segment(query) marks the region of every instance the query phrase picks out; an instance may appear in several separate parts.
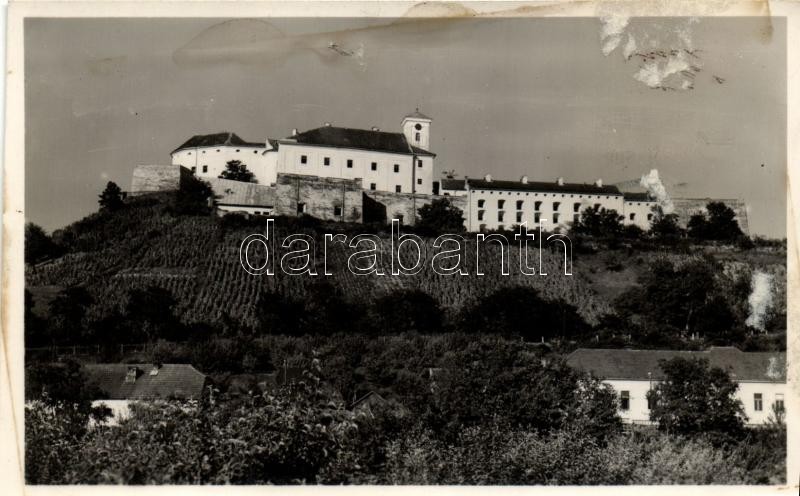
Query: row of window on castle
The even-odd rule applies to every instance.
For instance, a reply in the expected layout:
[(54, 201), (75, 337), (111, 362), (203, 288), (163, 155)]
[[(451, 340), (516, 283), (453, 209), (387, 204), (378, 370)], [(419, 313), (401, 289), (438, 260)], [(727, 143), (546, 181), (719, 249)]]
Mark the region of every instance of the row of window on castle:
[[(308, 165), (308, 155), (300, 155), (300, 165)], [(323, 157), (323, 166), (331, 166), (331, 157)], [(353, 168), (354, 164), (354, 159), (346, 159), (346, 168)], [(370, 169), (372, 171), (378, 171), (378, 162), (371, 162)], [(395, 173), (400, 173), (400, 164), (393, 164), (393, 169)], [(421, 159), (417, 159), (416, 163), (418, 168), (423, 168), (423, 162)]]
[[(505, 218), (505, 211), (497, 211), (497, 218), (498, 222), (503, 222)], [(523, 221), (523, 217), (524, 213), (519, 210), (516, 214), (516, 222), (519, 223)], [(560, 214), (554, 213), (552, 216), (552, 222), (556, 224), (560, 222)], [(485, 210), (478, 210), (478, 220), (480, 221), (485, 220)], [(540, 222), (541, 214), (540, 212), (534, 212), (534, 223)], [(581, 215), (578, 214), (573, 214), (573, 222), (578, 221)]]
[[(503, 213), (502, 211), (505, 207), (505, 200), (497, 200), (498, 216), (498, 220), (502, 222)], [(518, 212), (524, 209), (524, 200), (516, 200), (517, 220), (520, 221), (522, 217), (522, 212)], [(534, 201), (534, 211), (537, 212), (536, 216), (536, 220), (538, 223), (538, 214), (541, 210), (542, 201)], [(578, 214), (583, 203), (577, 202), (573, 204), (573, 212)], [(561, 202), (552, 202), (553, 212), (559, 212), (560, 208)], [(477, 203), (478, 208), (481, 209), (485, 207), (485, 199), (479, 199)], [(482, 219), (484, 213), (483, 209), (478, 211), (479, 220)], [(629, 220), (635, 220), (636, 214), (634, 213), (629, 213)], [(597, 203), (593, 205), (596, 209), (600, 209), (602, 205)], [(648, 214), (647, 219), (652, 221), (652, 214)], [(558, 218), (558, 214), (554, 214), (554, 218)]]
[[(630, 410), (631, 400), (630, 391), (624, 390), (620, 392), (619, 399), (619, 409), (625, 411)], [(754, 393), (753, 406), (754, 411), (763, 411), (763, 393)], [(774, 408), (778, 411), (784, 411), (785, 407), (783, 394), (778, 393), (775, 396)], [(652, 410), (656, 404), (652, 398), (647, 397), (647, 406), (648, 410)]]
[[(516, 210), (523, 210), (524, 204), (524, 200), (516, 200)], [(497, 208), (500, 210), (504, 209), (506, 200), (500, 199), (497, 202)], [(579, 201), (573, 204), (573, 212), (579, 212), (582, 205)], [(534, 211), (540, 211), (541, 209), (542, 201), (534, 201)], [(561, 202), (553, 202), (553, 211), (556, 212), (560, 210)], [(478, 208), (484, 208), (486, 204), (484, 199), (479, 199), (477, 203)], [(598, 209), (602, 207), (601, 203), (597, 203), (593, 206)]]

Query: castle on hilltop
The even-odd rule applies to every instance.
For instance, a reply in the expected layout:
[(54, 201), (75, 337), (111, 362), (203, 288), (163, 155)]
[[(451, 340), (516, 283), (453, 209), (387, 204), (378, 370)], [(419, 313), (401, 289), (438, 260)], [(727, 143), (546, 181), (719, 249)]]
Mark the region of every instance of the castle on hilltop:
[[(658, 201), (648, 193), (605, 184), (599, 179), (592, 183), (569, 183), (560, 178), (552, 182), (530, 181), (526, 175), (517, 181), (495, 180), (490, 174), (480, 179), (433, 179), (436, 154), (430, 151), (432, 119), (417, 110), (402, 119), (399, 132), (336, 127), (327, 122), (321, 127), (301, 132), (296, 129), (286, 138), (249, 142), (230, 132), (194, 136), (171, 152), (171, 165), (143, 165), (135, 168), (131, 192), (135, 194), (176, 189), (184, 178), (193, 175), (209, 182), (217, 197), (215, 204), (219, 212), (240, 212), (252, 215), (312, 215), (321, 219), (354, 222), (389, 221), (394, 218), (413, 224), (419, 208), (437, 198), (446, 197), (464, 213), (467, 231), (505, 229), (524, 223), (531, 227), (542, 224), (545, 229), (559, 231), (568, 228), (586, 208), (596, 207), (616, 210), (623, 218), (623, 223), (648, 229)], [(219, 178), (230, 161), (240, 161), (253, 174), (257, 184)], [(709, 199), (672, 199), (684, 225), (691, 214), (702, 210)], [(738, 200), (724, 200), (735, 211), (742, 230), (748, 232), (745, 204)]]

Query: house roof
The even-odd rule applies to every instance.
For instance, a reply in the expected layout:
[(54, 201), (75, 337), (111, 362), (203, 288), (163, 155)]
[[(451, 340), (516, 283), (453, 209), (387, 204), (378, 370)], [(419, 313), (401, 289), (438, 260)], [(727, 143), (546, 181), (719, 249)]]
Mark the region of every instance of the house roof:
[(395, 133), (372, 130), (355, 129), (329, 126), (325, 126), (303, 132), (285, 139), (286, 142), (293, 142), (309, 145), (359, 149), (401, 154), (410, 154), (415, 153), (420, 154), (435, 155), (419, 148), (411, 147), (402, 133)]
[(275, 206), (276, 198), (276, 192), (275, 188), (271, 186), (219, 178), (204, 178), (211, 186), (217, 196), (216, 200), (216, 204), (227, 205), (261, 207), (271, 207)]
[(648, 350), (612, 349), (578, 349), (568, 356), (567, 363), (574, 368), (592, 373), (602, 378), (611, 379), (646, 380), (650, 379), (659, 380), (664, 377), (659, 365), (659, 360), (667, 360), (678, 357), (689, 358), (706, 358), (712, 367), (719, 367), (729, 372), (734, 380), (741, 381), (768, 382), (786, 382), (786, 354), (782, 352), (744, 352), (732, 347), (713, 347), (705, 351)]
[[(159, 367), (157, 375), (150, 375), (155, 365), (147, 364), (102, 363), (101, 364), (84, 364), (83, 369), (89, 383), (98, 386), (106, 398), (97, 399), (115, 399), (126, 400), (181, 398), (179, 399), (201, 398), (206, 381), (206, 376), (189, 364), (164, 364)], [(127, 373), (131, 367), (136, 367), (138, 372), (135, 382), (126, 382)]]
[(385, 404), (387, 403), (386, 399), (374, 391), (370, 391), (356, 400), (350, 405), (350, 409), (356, 409), (362, 407), (369, 407), (373, 405), (380, 404)]
[(257, 143), (247, 142), (234, 133), (230, 132), (221, 132), (217, 133), (204, 135), (197, 135), (193, 136), (180, 146), (171, 152), (172, 153), (189, 148), (223, 146), (232, 146), (255, 147), (266, 148), (265, 143)]
[[(495, 180), (488, 181), (483, 179), (468, 179), (467, 182), (472, 190), (478, 189), (491, 190), (516, 191), (556, 192), (611, 195), (621, 195), (620, 191), (614, 186), (598, 186), (594, 184), (576, 183), (564, 183), (560, 185), (556, 182), (534, 182), (530, 181), (526, 183), (519, 181)], [(464, 179), (441, 179), (441, 190), (465, 190), (466, 188)]]
[(411, 145), (412, 150), (416, 155), (431, 156), (435, 157), (437, 155), (436, 154), (418, 147)]

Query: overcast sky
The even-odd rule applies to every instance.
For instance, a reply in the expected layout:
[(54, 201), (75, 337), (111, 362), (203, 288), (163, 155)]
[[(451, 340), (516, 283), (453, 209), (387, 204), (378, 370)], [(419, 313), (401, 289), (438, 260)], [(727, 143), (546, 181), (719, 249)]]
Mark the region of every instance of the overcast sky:
[(97, 196), (109, 179), (128, 189), (135, 164), (169, 163), (169, 152), (193, 135), (232, 130), (250, 142), (289, 135), (292, 128), (309, 129), (330, 121), (337, 126), (399, 130), (402, 117), (416, 108), (433, 118), (431, 150), (438, 154), (436, 168), (476, 177), (490, 172), (496, 178), (518, 179), (524, 173), (534, 180), (593, 181), (601, 176), (606, 184), (635, 179), (656, 167), (671, 194), (680, 197), (744, 198), (749, 204), (752, 233), (785, 237), (786, 118), (785, 25), (780, 19), (739, 18), (598, 20), (598, 18), (430, 21), (275, 19), (27, 19), (26, 24), (26, 216), (51, 232), (97, 209)]

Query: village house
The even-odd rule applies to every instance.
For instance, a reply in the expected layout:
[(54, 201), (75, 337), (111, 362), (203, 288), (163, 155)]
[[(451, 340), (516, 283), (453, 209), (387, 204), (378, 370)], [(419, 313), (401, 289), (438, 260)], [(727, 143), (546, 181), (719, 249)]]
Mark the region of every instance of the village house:
[(567, 363), (574, 368), (594, 374), (612, 387), (617, 394), (619, 416), (627, 423), (651, 423), (649, 415), (652, 406), (647, 399), (647, 393), (664, 377), (658, 362), (678, 357), (689, 358), (706, 358), (711, 366), (720, 368), (728, 372), (732, 380), (738, 383), (737, 398), (742, 402), (749, 424), (764, 424), (773, 412), (773, 408), (784, 409), (784, 397), (786, 390), (786, 352), (743, 352), (733, 347), (713, 347), (706, 351), (640, 350), (622, 349), (577, 349), (568, 356)]
[(209, 379), (191, 365), (185, 364), (135, 364), (113, 363), (84, 364), (82, 369), (87, 378), (87, 384), (97, 386), (103, 396), (92, 401), (92, 407), (103, 404), (111, 409), (113, 415), (110, 420), (112, 423), (128, 416), (133, 402), (173, 399), (186, 400), (197, 400), (203, 397)]

